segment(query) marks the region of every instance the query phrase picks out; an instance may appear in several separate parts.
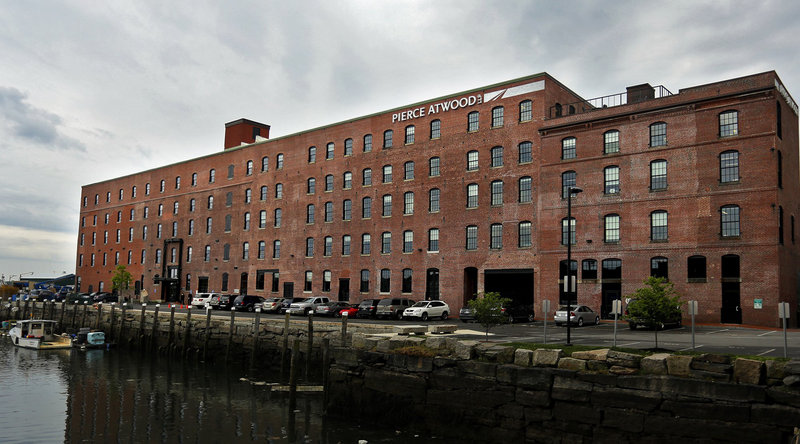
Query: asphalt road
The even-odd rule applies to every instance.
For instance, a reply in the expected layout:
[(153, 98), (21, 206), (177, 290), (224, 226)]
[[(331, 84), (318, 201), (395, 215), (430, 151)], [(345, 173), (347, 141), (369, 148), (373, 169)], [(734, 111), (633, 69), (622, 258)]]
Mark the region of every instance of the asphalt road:
[[(695, 351), (756, 356), (784, 357), (784, 332), (780, 329), (751, 328), (727, 325), (700, 325), (695, 327), (694, 342)], [(531, 323), (507, 324), (491, 329), (489, 339), (494, 342), (566, 343), (567, 327), (558, 327), (548, 321), (546, 329), (543, 320)], [(570, 340), (571, 344), (610, 347), (615, 345), (614, 322), (603, 322), (596, 326), (570, 327)], [(619, 322), (616, 331), (616, 347), (646, 349), (655, 348), (655, 331), (642, 329), (630, 330), (626, 322)], [(658, 332), (658, 348), (674, 351), (692, 351), (692, 327), (685, 325), (683, 327), (666, 329)], [(456, 318), (445, 321), (429, 321), (425, 324), (456, 324), (459, 328), (454, 335), (463, 339), (483, 340), (485, 333), (479, 324), (459, 322)], [(800, 331), (789, 330), (786, 337), (787, 357), (800, 359)], [(410, 321), (396, 321), (350, 318), (349, 323), (396, 324), (400, 325), (421, 324), (420, 320)], [(262, 319), (283, 319), (283, 315), (261, 313)], [(230, 316), (228, 310), (212, 310), (212, 316)], [(253, 318), (255, 313), (237, 312), (236, 318)], [(314, 320), (339, 322), (338, 318), (318, 318)], [(205, 313), (204, 309), (193, 309), (193, 314)], [(162, 313), (169, 310), (165, 304), (159, 308)], [(292, 316), (292, 320), (302, 320), (303, 316)], [(185, 312), (185, 309), (176, 309), (176, 312)], [(154, 308), (150, 305), (148, 311)]]

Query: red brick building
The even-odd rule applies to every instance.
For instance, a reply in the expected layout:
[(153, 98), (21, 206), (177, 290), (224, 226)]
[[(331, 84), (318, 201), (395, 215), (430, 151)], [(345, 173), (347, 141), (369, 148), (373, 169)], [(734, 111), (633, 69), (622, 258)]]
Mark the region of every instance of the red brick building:
[[(676, 95), (662, 87), (639, 85), (617, 95), (587, 101), (544, 73), (422, 102), (271, 140), (269, 126), (243, 119), (226, 124), (225, 149), (219, 153), (83, 187), (77, 258), (78, 283), (83, 291), (109, 290), (116, 263), (125, 265), (135, 278), (137, 291), (145, 288), (152, 299), (175, 300), (190, 292), (213, 291), (278, 296), (312, 294), (352, 301), (392, 295), (446, 300), (454, 312), (476, 293), (492, 290), (540, 309), (542, 299), (557, 305), (563, 294), (568, 239), (576, 272), (578, 301), (606, 315), (612, 299), (629, 295), (650, 274), (668, 277), (685, 299), (699, 300), (699, 321), (777, 325), (777, 302), (790, 302), (796, 312), (799, 286), (795, 218), (798, 213), (798, 110), (774, 71), (680, 90)], [(583, 189), (571, 198), (573, 225), (567, 222), (568, 187)]]

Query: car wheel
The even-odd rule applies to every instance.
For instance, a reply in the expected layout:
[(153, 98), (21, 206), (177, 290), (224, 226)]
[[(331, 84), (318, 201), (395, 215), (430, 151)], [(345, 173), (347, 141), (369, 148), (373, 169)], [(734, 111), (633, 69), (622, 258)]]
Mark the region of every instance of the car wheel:
[(422, 321), (427, 321), (428, 319), (428, 314), (426, 313), (422, 313), (421, 318)]
[(629, 329), (631, 330), (635, 330), (636, 328), (636, 324), (634, 323), (629, 323)]
[(248, 312), (254, 312), (254, 306), (250, 305), (252, 306), (248, 306), (247, 309)]
[(595, 323), (595, 325), (599, 325), (600, 318), (598, 317), (600, 316), (596, 316)]
[(397, 320), (403, 320), (403, 315), (402, 313), (398, 313), (397, 318)]
[(534, 322), (535, 318), (534, 314), (529, 314), (527, 318), (527, 321), (530, 322)]
[(310, 308), (306, 308), (304, 311), (304, 315), (307, 316), (308, 316), (309, 312), (311, 311)]
[(448, 316), (448, 312), (446, 310), (441, 316), (441, 320), (447, 320)]
[(583, 318), (579, 318), (577, 322), (578, 327), (582, 327), (584, 323)]

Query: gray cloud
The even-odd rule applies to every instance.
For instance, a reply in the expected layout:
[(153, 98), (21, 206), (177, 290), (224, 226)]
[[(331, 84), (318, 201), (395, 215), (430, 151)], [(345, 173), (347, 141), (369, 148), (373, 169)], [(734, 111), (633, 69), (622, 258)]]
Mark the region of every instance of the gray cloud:
[(24, 142), (33, 142), (39, 146), (51, 149), (76, 149), (84, 152), (85, 146), (79, 141), (75, 140), (60, 133), (59, 128), (63, 123), (61, 118), (55, 114), (35, 107), (26, 103), (27, 95), (15, 88), (0, 86), (0, 117), (4, 120), (12, 135), (20, 138)]

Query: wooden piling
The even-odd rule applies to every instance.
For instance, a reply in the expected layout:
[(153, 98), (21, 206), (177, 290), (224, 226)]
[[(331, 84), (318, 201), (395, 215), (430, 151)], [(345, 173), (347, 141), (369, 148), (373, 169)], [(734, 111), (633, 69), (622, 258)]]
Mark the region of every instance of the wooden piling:
[(103, 305), (101, 301), (97, 306), (97, 315), (95, 327), (95, 330), (99, 330), (102, 316), (102, 309)]
[(168, 336), (167, 347), (168, 353), (172, 351), (174, 335), (174, 325), (175, 305), (170, 303), (170, 316)]
[(328, 393), (329, 385), (329, 373), (331, 361), (330, 356), (330, 339), (326, 337), (322, 341), (322, 376), (323, 398), (323, 403), (322, 408), (324, 414), (327, 410), (328, 401), (329, 391)]
[(61, 302), (61, 311), (60, 320), (58, 325), (59, 331), (63, 332), (64, 330), (64, 321), (66, 306), (67, 303), (65, 298), (65, 300)]
[(254, 320), (253, 333), (253, 343), (251, 353), (250, 367), (252, 370), (255, 366), (255, 361), (258, 351), (259, 345), (260, 327), (260, 323), (261, 309), (256, 307), (255, 312), (256, 312)]
[(121, 306), (121, 316), (119, 332), (119, 336), (117, 342), (121, 342), (121, 341), (125, 340), (125, 326), (127, 306), (127, 303), (123, 303)]
[(235, 310), (232, 306), (231, 313), (228, 338), (226, 350), (226, 361), (230, 360), (230, 356), (233, 338), (235, 323)]
[(110, 319), (109, 338), (115, 340), (116, 342), (115, 327), (115, 312), (116, 304), (112, 302), (111, 304), (110, 315)]
[(281, 350), (281, 370), (280, 375), (281, 381), (286, 381), (286, 355), (288, 347), (288, 341), (290, 318), (290, 314), (286, 311), (283, 333), (283, 340)]
[(341, 345), (342, 347), (346, 347), (347, 343), (347, 328), (349, 315), (343, 314), (341, 318), (342, 319), (341, 334)]
[(143, 349), (144, 341), (145, 319), (146, 307), (147, 303), (143, 303), (141, 307), (140, 325), (139, 332), (139, 344)]
[(313, 311), (308, 313), (307, 347), (306, 352), (306, 361), (304, 371), (304, 380), (307, 381), (310, 379), (309, 374), (311, 366), (312, 353), (313, 347)]
[(209, 342), (210, 336), (211, 310), (207, 308), (206, 313), (206, 318), (205, 335), (203, 349), (203, 361), (206, 361), (207, 357), (207, 353)]
[(191, 306), (187, 306), (186, 320), (185, 331), (184, 330), (183, 352), (185, 357), (188, 357), (189, 349), (190, 345), (191, 323), (191, 315), (192, 311)]
[(86, 324), (87, 315), (88, 309), (88, 301), (84, 302), (83, 312), (82, 314), (81, 327), (85, 326)]
[(75, 331), (76, 318), (78, 307), (78, 301), (74, 301), (76, 302), (73, 305), (72, 314), (71, 329)]
[(160, 304), (155, 304), (155, 308), (154, 313), (152, 329), (151, 333), (150, 344), (151, 350), (157, 351), (158, 342), (157, 340), (157, 336), (159, 325), (159, 321), (158, 316), (159, 314)]

